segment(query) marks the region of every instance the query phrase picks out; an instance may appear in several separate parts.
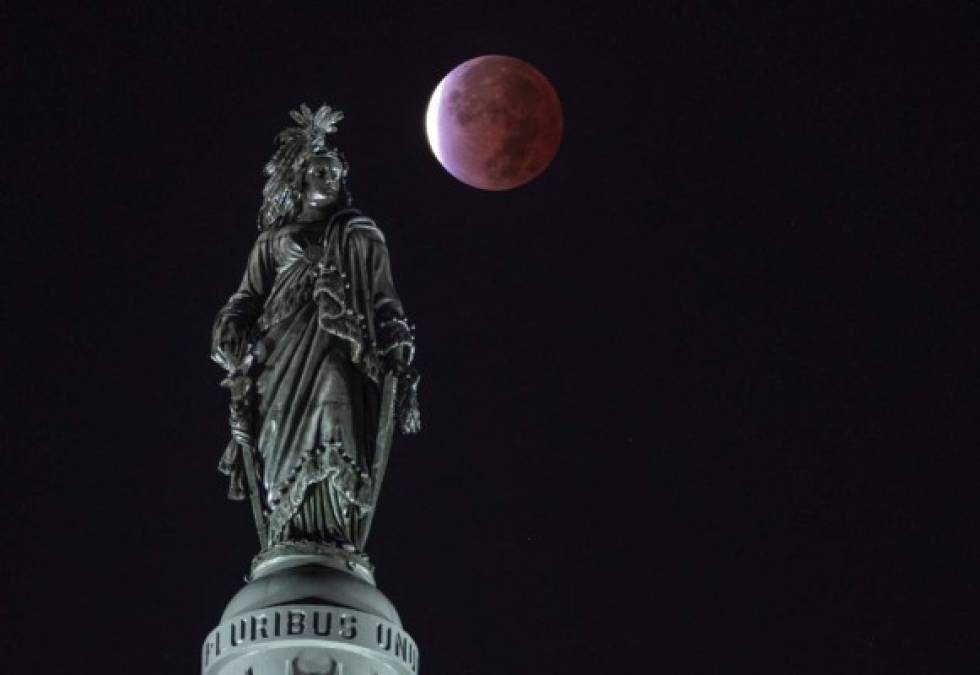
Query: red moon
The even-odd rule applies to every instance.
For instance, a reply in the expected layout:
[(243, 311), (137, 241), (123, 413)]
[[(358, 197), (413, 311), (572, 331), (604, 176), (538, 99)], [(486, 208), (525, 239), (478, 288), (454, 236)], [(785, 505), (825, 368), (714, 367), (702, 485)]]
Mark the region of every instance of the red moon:
[(473, 187), (486, 190), (508, 190), (527, 183), (542, 173), (556, 154), (562, 134), (562, 109), (557, 95), (549, 80), (530, 64), (512, 57), (499, 55), (484, 55), (462, 63), (445, 76), (433, 92), (426, 115), (426, 131), (431, 148), (442, 166), (457, 179)]

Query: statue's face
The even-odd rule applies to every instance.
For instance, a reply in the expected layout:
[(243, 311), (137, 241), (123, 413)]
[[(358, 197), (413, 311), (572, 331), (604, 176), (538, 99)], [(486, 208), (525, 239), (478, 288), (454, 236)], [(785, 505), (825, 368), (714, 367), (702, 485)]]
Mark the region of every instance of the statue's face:
[(328, 206), (338, 199), (341, 187), (344, 170), (343, 164), (337, 156), (314, 156), (309, 162), (304, 177), (304, 199), (308, 206), (316, 208)]

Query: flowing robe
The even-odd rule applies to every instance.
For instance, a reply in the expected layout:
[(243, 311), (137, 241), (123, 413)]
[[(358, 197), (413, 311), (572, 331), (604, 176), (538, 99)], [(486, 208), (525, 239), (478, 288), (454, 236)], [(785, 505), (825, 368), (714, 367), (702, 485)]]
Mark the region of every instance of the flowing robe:
[[(261, 232), (254, 246), (241, 285), (217, 315), (213, 335), (215, 345), (231, 330), (246, 333), (255, 364), (251, 373), (257, 400), (252, 428), (269, 526), (269, 545), (281, 541), (328, 541), (357, 545), (364, 516), (372, 508), (373, 478), (370, 474), (378, 423), (379, 385), (384, 357), (392, 353), (410, 363), (414, 350), (413, 339), (393, 283), (384, 236), (374, 223), (354, 209), (344, 209), (324, 224), (292, 224)], [(230, 498), (243, 498), (241, 458), (236, 443), (231, 443), (218, 467), (231, 476)]]

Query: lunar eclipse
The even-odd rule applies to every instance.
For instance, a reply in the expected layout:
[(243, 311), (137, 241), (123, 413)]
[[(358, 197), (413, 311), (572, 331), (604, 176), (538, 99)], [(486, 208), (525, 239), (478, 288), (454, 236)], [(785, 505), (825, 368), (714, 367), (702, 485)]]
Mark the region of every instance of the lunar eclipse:
[(484, 190), (508, 190), (528, 183), (544, 171), (556, 154), (562, 134), (562, 113), (560, 101), (552, 85), (540, 71), (520, 59), (501, 55), (484, 55), (467, 61), (456, 67), (439, 82), (431, 97), (426, 114), (426, 132), (433, 153), (447, 171), (463, 183)]

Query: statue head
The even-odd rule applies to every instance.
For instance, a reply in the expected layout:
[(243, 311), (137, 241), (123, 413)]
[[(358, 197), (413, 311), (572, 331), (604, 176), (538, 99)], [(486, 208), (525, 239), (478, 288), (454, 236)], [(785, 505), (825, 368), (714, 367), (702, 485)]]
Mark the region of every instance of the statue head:
[(302, 198), (305, 206), (320, 208), (327, 207), (337, 202), (344, 188), (344, 180), (346, 176), (347, 168), (339, 154), (334, 152), (320, 155), (313, 155), (306, 161), (302, 176), (303, 184)]
[(303, 103), (298, 110), (289, 113), (297, 125), (281, 131), (276, 137), (278, 148), (263, 170), (268, 179), (263, 189), (263, 201), (258, 214), (258, 226), (260, 230), (277, 227), (291, 220), (305, 208), (324, 209), (334, 204), (349, 205), (353, 201), (345, 183), (349, 166), (341, 151), (327, 142), (326, 136), (336, 132), (336, 125), (343, 117), (343, 113), (324, 105), (314, 113)]

